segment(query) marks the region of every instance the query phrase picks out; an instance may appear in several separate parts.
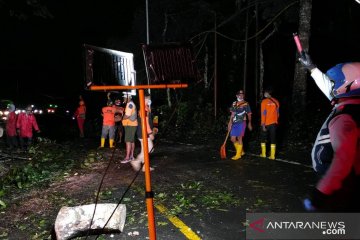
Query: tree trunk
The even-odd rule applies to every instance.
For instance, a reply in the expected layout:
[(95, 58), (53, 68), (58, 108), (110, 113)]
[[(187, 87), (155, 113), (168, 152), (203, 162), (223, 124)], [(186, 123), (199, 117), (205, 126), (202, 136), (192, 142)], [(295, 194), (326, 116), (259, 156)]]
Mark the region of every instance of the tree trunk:
[(217, 31), (216, 33), (217, 29), (216, 15), (215, 13), (214, 30), (215, 28), (214, 37), (214, 116), (216, 120), (217, 114), (217, 93), (218, 89), (217, 76)]
[(172, 106), (171, 97), (170, 88), (168, 88), (166, 89), (167, 97), (168, 107), (171, 108)]
[(166, 36), (168, 27), (168, 15), (166, 11), (164, 14), (164, 26), (162, 34), (162, 40), (165, 44), (166, 40)]
[(248, 37), (249, 25), (248, 27), (249, 21), (249, 8), (247, 8), (246, 11), (245, 29), (245, 35), (244, 52), (244, 56), (243, 73), (243, 89), (246, 93), (246, 89), (247, 73), (247, 59), (248, 41)]
[[(305, 112), (306, 102), (306, 90), (307, 74), (305, 70), (304, 70), (298, 61), (295, 66), (294, 79), (292, 95), (292, 106), (297, 106), (292, 109), (296, 111), (293, 113), (295, 118), (299, 113), (300, 114)], [(299, 14), (299, 26), (298, 33), (300, 37), (303, 47), (306, 51), (309, 47), (309, 41), (311, 24), (312, 0), (300, 0), (299, 5), (300, 3)]]
[(263, 54), (262, 43), (259, 48), (259, 91), (262, 92), (263, 92), (263, 87), (264, 71), (264, 63)]
[[(164, 26), (162, 34), (162, 40), (164, 44), (166, 41), (166, 35), (168, 27), (168, 17), (167, 10), (164, 14)], [(171, 93), (169, 88), (166, 89), (168, 106), (170, 109), (172, 105), (171, 97)]]
[(275, 25), (273, 31), (266, 36), (263, 40), (261, 40), (259, 48), (259, 68), (260, 73), (259, 78), (259, 89), (262, 94), (263, 90), (263, 86), (264, 72), (264, 68), (263, 51), (263, 45), (277, 30), (276, 26)]
[(204, 75), (203, 73), (204, 80), (204, 85), (207, 90), (209, 87), (208, 72), (209, 56), (208, 52), (208, 48), (209, 47), (205, 46), (205, 50), (204, 63)]
[[(256, 36), (255, 41), (255, 81), (255, 85), (254, 89), (255, 91), (256, 107), (258, 107), (259, 99), (259, 94), (261, 97), (261, 93), (259, 91), (259, 50), (259, 40), (258, 36)], [(256, 2), (255, 7), (255, 32), (257, 33), (259, 30), (259, 25), (258, 6), (258, 2)]]

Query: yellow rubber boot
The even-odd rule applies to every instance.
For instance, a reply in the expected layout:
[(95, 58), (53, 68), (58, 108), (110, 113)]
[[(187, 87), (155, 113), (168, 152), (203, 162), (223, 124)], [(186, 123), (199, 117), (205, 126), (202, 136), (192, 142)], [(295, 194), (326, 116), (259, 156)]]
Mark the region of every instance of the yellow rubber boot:
[(260, 157), (266, 158), (266, 143), (261, 143), (261, 152)]
[(236, 153), (231, 159), (235, 160), (238, 159), (239, 155), (238, 157), (239, 153), (238, 155), (238, 149), (237, 151), (238, 147), (236, 147), (240, 144), (237, 142), (236, 142), (233, 144), (235, 149), (235, 153)]
[(271, 150), (270, 154), (269, 159), (274, 160), (275, 159), (276, 145), (277, 144), (271, 144), (270, 149)]
[(101, 138), (101, 143), (100, 147), (103, 148), (104, 148), (105, 142), (105, 138)]
[(109, 142), (110, 148), (114, 148), (114, 139), (109, 139)]
[(236, 151), (236, 155), (231, 158), (233, 160), (237, 160), (241, 158), (241, 155), (243, 146), (241, 145), (237, 142), (235, 143), (234, 144)]

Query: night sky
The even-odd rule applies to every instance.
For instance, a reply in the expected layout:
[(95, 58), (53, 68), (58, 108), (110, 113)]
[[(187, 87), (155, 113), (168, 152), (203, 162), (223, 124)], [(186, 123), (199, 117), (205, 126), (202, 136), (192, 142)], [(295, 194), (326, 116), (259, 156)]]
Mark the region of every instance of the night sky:
[[(1, 6), (0, 24), (1, 28), (0, 49), (0, 74), (2, 85), (0, 92), (2, 99), (10, 99), (21, 102), (37, 101), (44, 98), (57, 100), (68, 99), (76, 99), (78, 95), (84, 93), (82, 46), (84, 43), (98, 46), (107, 47), (111, 42), (123, 40), (131, 34), (134, 28), (133, 23), (135, 13), (139, 13), (139, 8), (144, 15), (145, 0), (120, 1), (116, 0), (90, 1), (80, 0), (67, 0), (63, 1), (49, 0), (44, 1), (51, 15), (45, 18), (34, 16), (29, 9), (20, 6), (21, 11), (28, 17), (24, 20), (9, 16), (9, 10), (5, 6)], [(327, 1), (313, 0), (313, 12), (310, 48), (311, 55), (321, 69), (325, 70), (338, 62), (351, 61), (360, 61), (360, 5), (353, 0), (331, 0)], [(291, 78), (291, 71), (284, 70), (284, 68), (292, 68), (295, 57), (295, 50), (290, 33), (296, 31), (296, 27), (290, 26), (280, 26), (280, 31), (268, 41), (264, 49), (267, 58), (274, 62), (266, 67), (265, 79), (278, 79)], [(145, 16), (141, 36), (139, 41), (146, 42), (146, 37), (144, 33), (145, 25)], [(16, 1), (8, 0), (14, 9), (20, 8), (13, 2), (27, 2), (22, 0)], [(281, 48), (287, 48), (289, 53), (284, 58)], [(219, 53), (219, 59), (223, 56), (230, 58), (228, 53)], [(219, 69), (219, 73), (227, 72), (229, 69)], [(140, 42), (133, 42), (134, 48), (139, 46)], [(118, 46), (118, 50), (128, 51), (120, 46)], [(224, 42), (229, 46), (229, 42), (218, 40)], [(228, 78), (220, 76), (223, 80)], [(152, 14), (156, 14), (152, 8)]]
[(1, 77), (2, 86), (0, 92), (2, 99), (10, 99), (21, 102), (36, 101), (46, 98), (62, 99), (79, 95), (83, 92), (83, 82), (82, 69), (83, 65), (82, 50), (82, 45), (86, 43), (101, 46), (105, 46), (108, 39), (112, 38), (121, 39), (125, 37), (131, 32), (133, 16), (136, 7), (141, 7), (136, 0), (126, 4), (116, 0), (95, 1), (73, 0), (59, 1), (51, 0), (45, 2), (51, 16), (47, 18), (37, 17), (30, 8), (15, 6), (14, 9), (19, 9), (26, 15), (27, 19), (20, 19), (16, 17), (7, 17), (8, 11), (3, 9), (1, 23), (2, 28), (0, 53)]

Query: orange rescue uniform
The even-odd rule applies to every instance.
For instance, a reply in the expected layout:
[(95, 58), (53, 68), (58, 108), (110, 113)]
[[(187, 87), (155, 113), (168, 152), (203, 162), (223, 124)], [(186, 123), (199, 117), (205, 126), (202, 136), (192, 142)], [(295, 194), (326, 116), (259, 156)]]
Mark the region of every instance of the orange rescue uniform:
[(273, 98), (265, 98), (261, 103), (261, 125), (263, 126), (267, 126), (273, 124), (278, 124), (279, 112), (279, 101)]
[(117, 111), (116, 107), (111, 106), (107, 106), (102, 108), (103, 120), (103, 125), (108, 126), (115, 126), (115, 114)]

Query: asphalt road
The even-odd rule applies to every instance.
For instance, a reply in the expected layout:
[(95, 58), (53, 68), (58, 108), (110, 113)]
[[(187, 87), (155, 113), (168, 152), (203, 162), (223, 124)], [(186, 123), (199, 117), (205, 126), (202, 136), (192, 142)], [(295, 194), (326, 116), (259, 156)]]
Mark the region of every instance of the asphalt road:
[[(229, 159), (234, 153), (232, 146), (228, 144), (227, 151), (228, 159), (220, 159), (219, 150), (222, 143), (186, 143), (165, 141), (160, 139), (155, 146), (155, 150), (151, 157), (151, 164), (155, 169), (151, 174), (151, 183), (154, 194), (154, 204), (156, 235), (158, 240), (195, 240), (199, 239), (208, 240), (229, 240), (246, 239), (246, 213), (260, 213), (281, 212), (294, 213), (303, 212), (302, 201), (313, 186), (316, 180), (314, 172), (308, 164), (310, 158), (297, 153), (293, 154), (279, 154), (279, 158), (275, 160), (260, 158), (257, 152), (245, 149), (246, 153), (239, 161)], [(136, 174), (129, 164), (121, 164), (120, 160), (124, 157), (124, 147), (122, 143), (115, 152), (114, 163), (110, 169), (112, 177), (111, 193), (107, 199), (103, 198), (100, 202), (107, 202), (116, 203), (125, 192), (122, 203), (127, 206), (127, 217), (124, 230), (121, 234), (104, 235), (97, 239), (149, 239), (148, 221), (144, 193), (145, 181), (143, 172), (135, 178)], [(99, 152), (105, 157), (97, 163), (97, 168), (89, 167), (83, 174), (90, 177), (92, 185), (88, 184), (77, 190), (79, 195), (83, 194), (85, 198), (93, 198), (100, 180), (113, 151), (107, 148), (101, 151), (97, 150), (99, 142), (98, 138), (77, 139), (73, 144), (83, 151)], [(126, 193), (126, 189), (135, 177), (134, 183)], [(95, 235), (86, 239), (96, 239)]]
[[(303, 212), (302, 201), (306, 196), (315, 182), (315, 176), (310, 166), (302, 163), (297, 155), (271, 160), (257, 157), (257, 153), (247, 152), (238, 162), (229, 159), (234, 153), (229, 145), (227, 151), (228, 159), (222, 160), (219, 155), (220, 145), (189, 144), (163, 141), (159, 143), (151, 157), (151, 165), (155, 167), (155, 171), (151, 172), (152, 189), (155, 193), (154, 202), (156, 229), (157, 239), (171, 240), (192, 239), (229, 240), (245, 239), (246, 223), (245, 214), (257, 212)], [(135, 217), (132, 222), (126, 221), (124, 232), (109, 239), (148, 239), (147, 218)], [(129, 214), (140, 209), (133, 209), (132, 203), (143, 198), (144, 175), (140, 174), (128, 194), (130, 201), (126, 202)], [(175, 208), (180, 204), (185, 210), (175, 215), (168, 215)], [(120, 166), (119, 173), (132, 171), (128, 163)], [(162, 199), (163, 194), (181, 199), (177, 201), (170, 198)], [(212, 197), (213, 204), (202, 200), (208, 196)], [(217, 203), (222, 198), (227, 198), (230, 194), (231, 200)], [(146, 212), (145, 206), (136, 206)], [(189, 201), (183, 205), (187, 198)]]

